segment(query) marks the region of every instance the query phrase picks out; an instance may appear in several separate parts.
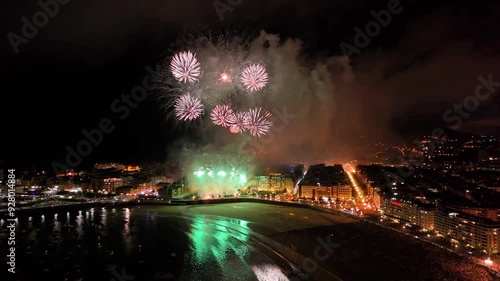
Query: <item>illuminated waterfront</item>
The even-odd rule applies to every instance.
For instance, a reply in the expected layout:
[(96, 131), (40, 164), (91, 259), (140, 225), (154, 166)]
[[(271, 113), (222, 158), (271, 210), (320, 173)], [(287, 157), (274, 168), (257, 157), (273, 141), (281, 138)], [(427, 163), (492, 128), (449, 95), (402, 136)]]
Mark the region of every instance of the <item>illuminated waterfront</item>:
[[(290, 277), (298, 275), (274, 251), (262, 246), (261, 242), (276, 249), (288, 250), (279, 252), (293, 262), (303, 271), (303, 261), (308, 257), (319, 266), (312, 272), (310, 280), (333, 280), (337, 275), (343, 280), (360, 280), (376, 276), (383, 276), (384, 280), (494, 280), (485, 268), (477, 266), (454, 254), (386, 229), (381, 228), (351, 216), (321, 212), (306, 208), (256, 203), (227, 203), (189, 206), (124, 206), (97, 207), (67, 212), (45, 212), (41, 214), (20, 217), (18, 227), (18, 244), (17, 280), (32, 280), (43, 277), (53, 280), (111, 280), (125, 274), (139, 280), (297, 280)], [(323, 259), (314, 258), (320, 244), (318, 239), (335, 244), (334, 249), (319, 248)], [(0, 239), (5, 239), (7, 231), (3, 221)], [(320, 274), (327, 274), (330, 279), (316, 278)]]

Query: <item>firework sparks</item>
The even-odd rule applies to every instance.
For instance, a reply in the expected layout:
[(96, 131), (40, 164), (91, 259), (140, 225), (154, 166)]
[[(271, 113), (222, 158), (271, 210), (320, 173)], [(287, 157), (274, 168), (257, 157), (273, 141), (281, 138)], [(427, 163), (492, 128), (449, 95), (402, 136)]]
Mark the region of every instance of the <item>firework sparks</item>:
[(252, 91), (260, 91), (267, 84), (268, 80), (268, 74), (266, 70), (262, 65), (258, 64), (253, 64), (248, 66), (244, 69), (242, 73), (241, 80), (243, 84), (248, 90)]
[(230, 127), (230, 132), (236, 134), (236, 133), (240, 133), (241, 131), (239, 127), (234, 125)]
[(229, 121), (231, 117), (234, 113), (233, 109), (228, 105), (217, 105), (212, 111), (210, 117), (211, 115), (211, 119), (215, 125), (226, 127), (230, 126), (229, 125)]
[(247, 122), (248, 117), (248, 113), (246, 112), (235, 112), (235, 113), (231, 115), (228, 119), (228, 123), (230, 127), (230, 131), (233, 133), (240, 133), (246, 131), (246, 129), (245, 125)]
[(244, 126), (246, 130), (248, 130), (251, 135), (255, 137), (259, 137), (266, 134), (269, 131), (273, 124), (271, 120), (272, 114), (267, 111), (263, 110), (259, 107), (255, 107), (257, 108), (250, 109), (247, 113), (246, 117), (244, 121)]
[(196, 58), (194, 53), (189, 51), (187, 52), (182, 52), (175, 54), (171, 62), (170, 67), (172, 73), (175, 78), (180, 82), (184, 82), (184, 83), (188, 82), (192, 83), (198, 80), (199, 75), (200, 77), (201, 71), (200, 64)]
[(223, 72), (225, 73), (221, 73), (219, 81), (220, 81), (224, 83), (228, 83), (232, 82), (232, 77), (229, 73)]
[(196, 119), (202, 115), (203, 111), (203, 106), (201, 102), (198, 98), (193, 97), (189, 94), (184, 94), (176, 99), (174, 105), (174, 109), (176, 117), (181, 121), (188, 121)]

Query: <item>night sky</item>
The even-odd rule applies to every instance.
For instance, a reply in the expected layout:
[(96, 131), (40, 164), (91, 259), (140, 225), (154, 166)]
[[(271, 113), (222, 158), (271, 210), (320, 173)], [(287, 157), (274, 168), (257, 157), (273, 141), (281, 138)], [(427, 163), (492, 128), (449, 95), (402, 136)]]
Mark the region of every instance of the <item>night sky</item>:
[[(282, 39), (295, 38), (302, 40), (301, 56), (305, 61), (343, 55), (339, 43), (344, 42), (352, 45), (356, 26), (363, 28), (373, 18), (369, 11), (385, 9), (390, 1), (356, 0), (294, 1), (243, 0), (220, 18), (211, 0), (153, 1), (72, 1), (59, 7), (59, 11), (26, 43), (19, 44), (17, 55), (9, 40), (9, 32), (22, 36), (23, 16), (32, 20), (33, 14), (41, 9), (37, 1), (10, 1), (2, 7), (1, 74), (1, 115), (2, 124), (0, 160), (5, 167), (48, 169), (53, 161), (64, 159), (66, 145), (75, 146), (83, 137), (81, 131), (97, 128), (103, 118), (110, 117), (116, 127), (91, 154), (83, 159), (82, 167), (100, 161), (118, 161), (167, 160), (167, 149), (178, 139), (195, 134), (188, 130), (178, 129), (167, 121), (158, 104), (152, 98), (142, 102), (121, 122), (110, 110), (111, 102), (141, 83), (146, 73), (145, 67), (155, 65), (165, 59), (169, 49), (183, 34), (204, 29), (220, 32), (234, 31), (257, 36), (262, 29), (271, 34), (279, 34)], [(357, 78), (338, 99), (339, 108), (348, 110), (355, 101), (360, 109), (350, 120), (354, 123), (330, 124), (336, 128), (337, 139), (358, 134), (368, 128), (372, 136), (416, 134), (427, 132), (443, 123), (443, 112), (473, 93), (478, 83), (477, 77), (492, 74), (492, 81), (500, 81), (500, 4), (495, 1), (407, 1), (401, 1), (402, 12), (393, 16), (390, 22), (361, 52), (351, 57), (350, 65)], [(498, 134), (500, 125), (497, 94), (492, 94), (459, 129), (466, 132)], [(381, 115), (385, 116), (376, 125), (366, 121)]]

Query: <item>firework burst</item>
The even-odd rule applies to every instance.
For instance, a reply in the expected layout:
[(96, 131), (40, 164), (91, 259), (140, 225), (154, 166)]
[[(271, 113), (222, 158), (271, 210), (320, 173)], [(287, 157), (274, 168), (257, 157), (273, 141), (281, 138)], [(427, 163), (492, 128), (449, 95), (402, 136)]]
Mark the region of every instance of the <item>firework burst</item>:
[(196, 58), (196, 55), (190, 51), (185, 52), (180, 52), (174, 55), (170, 65), (170, 69), (173, 75), (177, 81), (186, 83), (187, 82), (192, 83), (198, 80), (201, 73), (201, 69), (200, 64)]
[(199, 118), (203, 113), (203, 106), (201, 102), (198, 98), (193, 97), (189, 94), (184, 94), (176, 99), (174, 104), (174, 108), (175, 114), (178, 120), (183, 121), (189, 121)]
[[(272, 68), (272, 60), (268, 60), (266, 51), (258, 48), (253, 48), (252, 39), (246, 37), (225, 35), (215, 36), (210, 35), (185, 38), (185, 42), (180, 42), (172, 47), (178, 49), (181, 43), (184, 50), (173, 54), (171, 60), (165, 60), (161, 72), (157, 77), (159, 87), (162, 91), (160, 99), (166, 101), (166, 108), (171, 109), (172, 117), (178, 121), (186, 121), (199, 120), (206, 114), (215, 125), (225, 127), (233, 133), (249, 132), (252, 136), (256, 137), (266, 134), (272, 124), (269, 113), (263, 109), (255, 108), (247, 112), (247, 110), (256, 106), (262, 106), (261, 102), (269, 97), (258, 95), (249, 95), (248, 93), (262, 91), (269, 87), (270, 77), (267, 67)], [(270, 97), (273, 89), (269, 89)]]
[(270, 112), (266, 111), (259, 107), (251, 109), (247, 112), (246, 117), (244, 120), (244, 127), (251, 135), (255, 137), (259, 137), (266, 134), (270, 129), (272, 127), (273, 123), (271, 119), (272, 115)]
[(262, 65), (258, 64), (253, 64), (244, 68), (241, 77), (241, 81), (244, 86), (249, 90), (253, 92), (254, 91), (260, 91), (267, 84), (268, 80), (268, 74), (266, 70)]
[(230, 74), (226, 72), (222, 72), (220, 76), (219, 81), (223, 83), (230, 83), (232, 82), (232, 78)]
[(240, 133), (246, 131), (246, 129), (245, 125), (247, 122), (248, 116), (248, 112), (234, 112), (228, 119), (228, 124), (232, 133)]
[(212, 111), (210, 117), (214, 124), (219, 126), (228, 127), (229, 125), (229, 121), (234, 113), (233, 109), (228, 105), (217, 105)]

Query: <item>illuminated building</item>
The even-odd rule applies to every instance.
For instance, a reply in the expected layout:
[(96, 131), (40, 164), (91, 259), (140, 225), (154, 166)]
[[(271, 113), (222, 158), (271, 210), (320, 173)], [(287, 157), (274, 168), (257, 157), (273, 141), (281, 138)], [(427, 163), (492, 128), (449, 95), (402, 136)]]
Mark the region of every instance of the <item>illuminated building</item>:
[(324, 197), (334, 200), (346, 200), (352, 198), (352, 187), (348, 182), (342, 165), (327, 166), (323, 164), (317, 164), (309, 167), (308, 171), (304, 178), (299, 185), (299, 197), (304, 198), (311, 198), (317, 200)]
[(381, 196), (381, 194), (380, 190), (376, 190), (373, 194), (372, 200), (373, 204), (376, 209), (380, 209), (381, 208), (381, 204), (383, 201), (383, 196)]
[(288, 192), (289, 191), (293, 190), (294, 186), (294, 182), (291, 176), (284, 175), (280, 173), (270, 173), (269, 176), (269, 185), (271, 190), (278, 191), (283, 191), (285, 188)]
[(147, 194), (152, 192), (153, 193), (157, 193), (158, 187), (157, 187), (151, 182), (147, 182), (139, 184), (138, 184), (136, 188), (138, 193), (141, 194)]
[(500, 210), (499, 208), (491, 207), (492, 208), (486, 207), (475, 207), (463, 206), (447, 205), (447, 207), (451, 210), (456, 211), (460, 213), (467, 214), (486, 219), (496, 222), (500, 222)]
[(50, 185), (53, 187), (57, 187), (58, 190), (62, 190), (72, 192), (86, 192), (91, 189), (91, 185), (89, 180), (86, 176), (86, 172), (75, 172), (74, 170), (70, 170), (60, 174), (56, 175), (56, 178), (51, 181)]
[(347, 200), (352, 198), (353, 197), (352, 194), (353, 193), (352, 186), (350, 185), (339, 185), (337, 186), (333, 186), (332, 190), (333, 194), (333, 199)]
[(248, 187), (253, 189), (255, 191), (267, 191), (269, 188), (269, 181), (267, 176), (253, 176), (255, 177), (251, 177), (248, 182)]
[(292, 177), (285, 174), (279, 173), (270, 173), (265, 176), (255, 176), (251, 178), (248, 182), (248, 187), (253, 189), (255, 191), (265, 191), (280, 192), (286, 189), (288, 191), (292, 191), (294, 187), (294, 181)]
[(499, 241), (498, 231), (500, 230), (500, 224), (492, 221), (461, 213), (456, 212), (449, 209), (443, 209), (436, 212), (435, 225), (435, 231), (439, 234), (471, 247), (484, 249), (489, 253), (498, 253)]
[(99, 179), (93, 180), (93, 184), (94, 190), (97, 190), (97, 192), (107, 194), (115, 194), (116, 192), (116, 188), (122, 186), (123, 186), (123, 180), (120, 178), (103, 178)]
[(318, 185), (301, 185), (299, 191), (299, 197), (306, 198), (311, 198), (317, 200), (324, 197), (329, 198), (333, 200), (347, 200), (352, 198), (352, 186), (350, 185), (325, 186)]
[(433, 206), (423, 198), (402, 199), (388, 196), (383, 198), (381, 208), (384, 214), (385, 215), (391, 218), (417, 226), (424, 230), (430, 230), (434, 229), (434, 221), (435, 211)]
[(100, 170), (112, 169), (124, 171), (129, 172), (133, 172), (140, 171), (141, 169), (141, 167), (137, 165), (126, 165), (118, 163), (98, 163), (94, 165), (95, 169)]
[(313, 185), (300, 185), (299, 193), (299, 197), (307, 198), (311, 198), (316, 200), (323, 197), (328, 197), (332, 198), (333, 194), (333, 187), (329, 186)]

